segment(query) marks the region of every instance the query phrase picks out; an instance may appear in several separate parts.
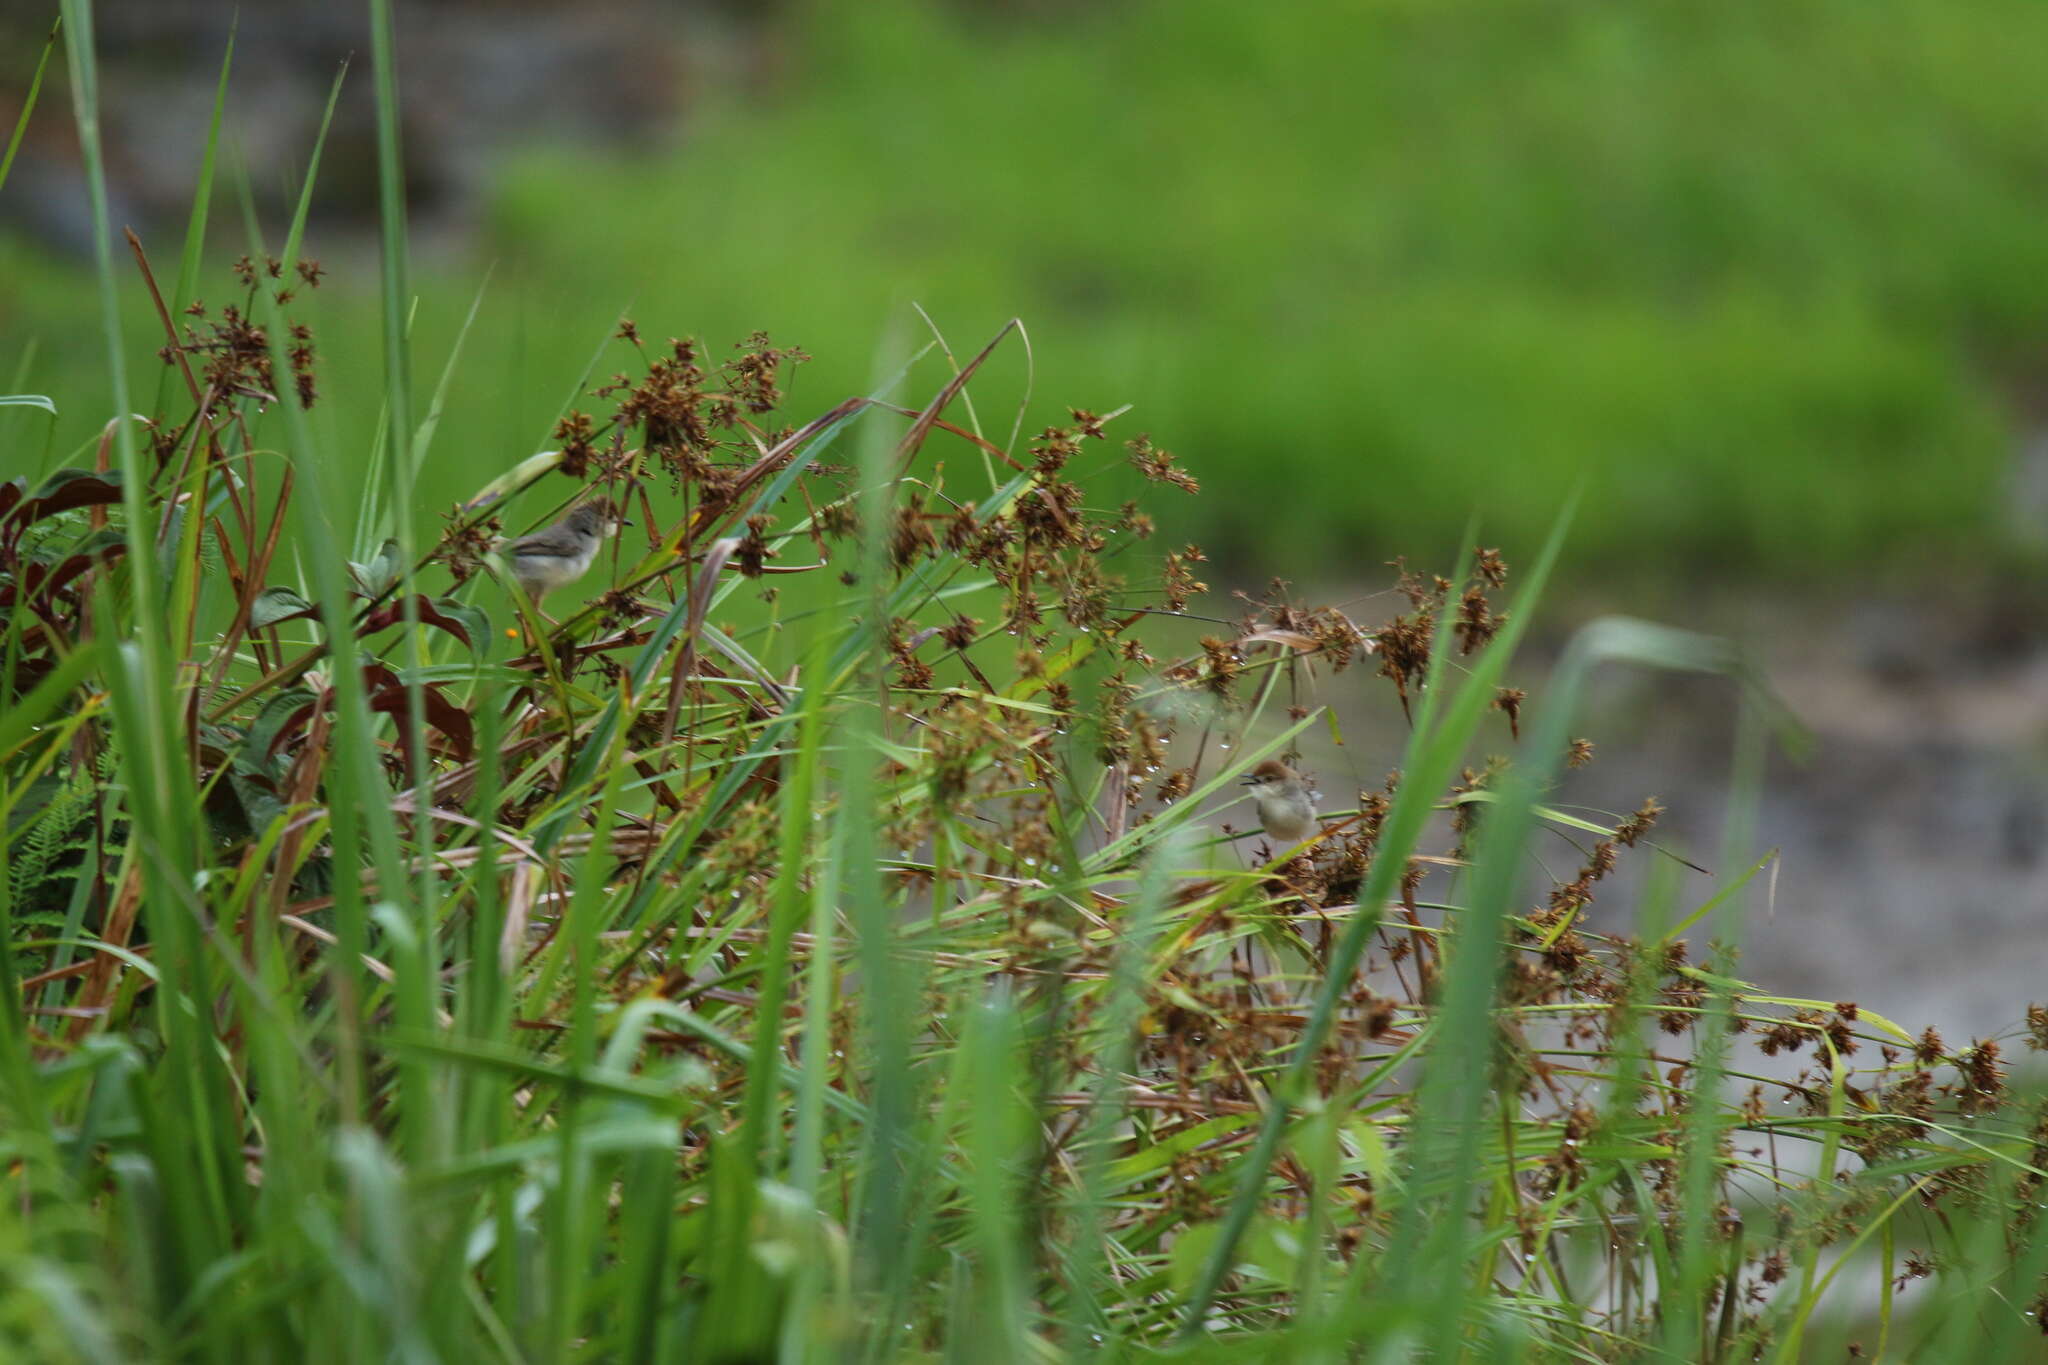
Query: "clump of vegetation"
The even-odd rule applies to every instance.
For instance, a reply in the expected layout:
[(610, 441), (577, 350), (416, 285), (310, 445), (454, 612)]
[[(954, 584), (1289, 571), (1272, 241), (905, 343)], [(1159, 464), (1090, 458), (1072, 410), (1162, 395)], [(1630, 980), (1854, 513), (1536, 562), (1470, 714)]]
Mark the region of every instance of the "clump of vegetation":
[[(1508, 668), (1563, 534), (1520, 579), (1487, 547), (1444, 576), (1401, 573), (1402, 613), (1377, 624), (1271, 593), (1204, 619), (1201, 549), (1155, 544), (1145, 506), (1091, 501), (1090, 483), (1127, 464), (1177, 498), (1196, 482), (1159, 443), (1077, 407), (1024, 442), (991, 439), (963, 397), (1008, 328), (913, 407), (882, 394), (786, 417), (782, 381), (802, 352), (751, 336), (727, 360), (620, 325), (633, 367), (586, 391), (552, 428), (559, 448), (506, 471), (418, 538), (406, 500), (434, 421), (412, 422), (402, 365), (386, 380), (389, 449), (348, 560), (305, 408), (324, 401), (314, 340), (287, 316), (308, 270), (294, 229), (281, 256), (249, 255), (232, 306), (162, 325), (180, 407), (108, 426), (93, 467), (0, 487), (0, 1091), (7, 1346), (31, 1359), (1581, 1359), (1791, 1360), (1824, 1336), (1919, 1359), (2010, 1358), (2029, 1334), (2048, 1251), (2034, 1236), (2041, 1122), (2008, 1091), (1998, 1039), (1955, 1049), (1857, 1005), (1776, 998), (1683, 937), (1763, 864), (1680, 917), (1655, 902), (1637, 939), (1592, 934), (1583, 915), (1627, 850), (1655, 859), (1656, 801), (1603, 825), (1543, 804), (1558, 769), (1591, 753), (1571, 719), (1583, 672), (1600, 659), (1716, 667), (1710, 641), (1616, 622), (1588, 629), (1544, 688), (1511, 687)], [(1322, 723), (1317, 687), (1375, 687), (1412, 722), (1402, 766), (1292, 849), (1234, 835), (1236, 781)], [(636, 515), (558, 625), (494, 586), (491, 544), (518, 498), (557, 507), (593, 490)], [(1531, 893), (1529, 839), (1541, 824), (1586, 840), (1582, 864)], [(1893, 1312), (1894, 1278), (1937, 1281), (1909, 1325)]]

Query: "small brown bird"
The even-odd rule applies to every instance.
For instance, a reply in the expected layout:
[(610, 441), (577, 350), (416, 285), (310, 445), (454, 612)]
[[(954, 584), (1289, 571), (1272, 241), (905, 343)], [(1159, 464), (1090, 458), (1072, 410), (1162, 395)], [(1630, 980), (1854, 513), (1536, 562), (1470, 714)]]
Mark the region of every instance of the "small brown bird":
[(1297, 844), (1317, 831), (1318, 823), (1309, 785), (1297, 772), (1283, 762), (1271, 759), (1260, 762), (1242, 781), (1257, 807), (1263, 829), (1271, 839), (1286, 845)]
[(613, 509), (603, 503), (585, 502), (573, 507), (561, 521), (508, 542), (501, 547), (516, 580), (538, 606), (543, 596), (580, 578), (591, 565), (603, 540), (631, 522), (620, 520)]

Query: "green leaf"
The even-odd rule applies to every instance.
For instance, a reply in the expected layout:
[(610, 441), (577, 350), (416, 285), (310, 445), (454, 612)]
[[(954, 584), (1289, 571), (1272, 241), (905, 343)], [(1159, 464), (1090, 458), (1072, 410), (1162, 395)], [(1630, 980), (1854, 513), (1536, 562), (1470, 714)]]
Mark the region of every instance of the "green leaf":
[(317, 697), (310, 689), (294, 687), (272, 695), (251, 725), (235, 756), (236, 767), (277, 779), (283, 775), (274, 768), (274, 754), (285, 734), (303, 722), (317, 702)]
[[(1238, 1243), (1234, 1270), (1252, 1279), (1281, 1284), (1289, 1282), (1300, 1250), (1295, 1230), (1270, 1218), (1261, 1217), (1254, 1220)], [(1213, 1254), (1221, 1232), (1222, 1220), (1213, 1220), (1182, 1231), (1168, 1253), (1168, 1280), (1177, 1293), (1184, 1294), (1196, 1283), (1209, 1256)]]
[(18, 406), (35, 407), (45, 411), (54, 417), (58, 414), (54, 402), (46, 396), (29, 394), (0, 395), (0, 407)]
[(397, 582), (403, 570), (403, 560), (398, 541), (394, 538), (387, 538), (382, 544), (376, 557), (367, 564), (349, 560), (348, 567), (361, 596), (374, 598), (384, 593)]
[(1168, 1279), (1176, 1295), (1186, 1295), (1195, 1285), (1220, 1236), (1221, 1222), (1213, 1220), (1182, 1230), (1176, 1238), (1168, 1254)]
[(489, 619), (480, 608), (451, 597), (430, 599), (432, 615), (423, 610), (422, 619), (455, 635), (473, 651), (480, 650), (489, 634)]
[(1357, 1150), (1359, 1162), (1377, 1190), (1390, 1190), (1396, 1185), (1398, 1178), (1386, 1143), (1378, 1123), (1366, 1118), (1352, 1118), (1343, 1124), (1343, 1131)]
[(1226, 1114), (1202, 1121), (1143, 1147), (1134, 1153), (1113, 1163), (1107, 1172), (1106, 1183), (1109, 1188), (1122, 1188), (1172, 1164), (1180, 1156), (1206, 1144), (1250, 1126), (1257, 1118), (1251, 1114)]
[(487, 485), (463, 505), (463, 511), (474, 511), (495, 503), (523, 489), (556, 467), (562, 459), (562, 452), (558, 450), (540, 453), (524, 460), (512, 470)]
[(228, 772), (226, 780), (247, 828), (236, 832), (256, 836), (266, 832), (274, 822), (288, 814), (288, 809), (275, 790), (262, 781), (251, 777), (238, 765)]
[(314, 615), (315, 609), (312, 604), (291, 588), (274, 587), (263, 590), (251, 605), (250, 624), (252, 629), (266, 628), (284, 621)]

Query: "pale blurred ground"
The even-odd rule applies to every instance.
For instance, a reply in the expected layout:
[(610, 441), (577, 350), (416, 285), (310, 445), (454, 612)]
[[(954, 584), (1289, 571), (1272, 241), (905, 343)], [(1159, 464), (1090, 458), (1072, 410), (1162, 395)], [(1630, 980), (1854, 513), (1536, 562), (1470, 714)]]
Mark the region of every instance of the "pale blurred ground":
[[(1737, 973), (1775, 993), (1861, 1003), (1915, 1032), (1933, 1024), (1953, 1045), (2017, 1029), (2030, 1002), (2048, 1002), (2048, 650), (2037, 631), (1936, 605), (1898, 600), (1792, 606), (1758, 597), (1717, 599), (1705, 612), (1758, 658), (1780, 699), (1807, 729), (1811, 747), (1798, 759), (1771, 745), (1747, 847), (1726, 850), (1739, 691), (1733, 681), (1606, 666), (1596, 674), (1574, 730), (1596, 742), (1595, 762), (1567, 775), (1552, 799), (1588, 819), (1624, 815), (1653, 795), (1667, 808), (1656, 837), (1714, 875), (1678, 870), (1678, 913), (1687, 914), (1774, 847), (1779, 865), (1752, 881)], [(1404, 734), (1390, 685), (1362, 665), (1325, 682), (1314, 698), (1336, 707), (1347, 743), (1338, 750), (1320, 726), (1305, 735), (1305, 764), (1332, 809), (1397, 765)], [(1594, 930), (1629, 935), (1640, 925), (1646, 870), (1656, 853), (1628, 850), (1587, 914)], [(1593, 619), (1597, 606), (1550, 605), (1514, 676), (1536, 702), (1567, 627)], [(1536, 846), (1553, 870), (1568, 876), (1582, 858), (1563, 838), (1547, 837)], [(1697, 957), (1731, 926), (1722, 910), (1688, 935)], [(1491, 723), (1491, 739), (1505, 747), (1505, 727)]]

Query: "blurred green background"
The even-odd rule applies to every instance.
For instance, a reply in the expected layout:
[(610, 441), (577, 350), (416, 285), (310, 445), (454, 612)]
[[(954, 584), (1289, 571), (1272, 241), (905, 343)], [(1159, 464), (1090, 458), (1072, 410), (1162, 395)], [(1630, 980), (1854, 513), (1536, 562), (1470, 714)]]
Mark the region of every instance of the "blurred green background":
[[(1013, 314), (1031, 333), (1029, 434), (1074, 406), (1135, 405), (1117, 432), (1150, 431), (1205, 481), (1204, 498), (1159, 508), (1209, 547), (1218, 579), (1378, 580), (1392, 554), (1445, 561), (1471, 516), (1491, 539), (1526, 554), (1577, 485), (1586, 496), (1567, 561), (1580, 581), (1918, 582), (2029, 565), (2045, 521), (2026, 453), (2048, 408), (2048, 124), (2040, 91), (2048, 8), (2037, 0), (1674, 0), (1629, 4), (1512, 0), (1245, 5), (1238, 0), (732, 5), (633, 3), (593, 7), (564, 32), (602, 39), (585, 72), (524, 92), (517, 46), (450, 37), (451, 11), (517, 36), (543, 6), (401, 4), (409, 158), (459, 167), (450, 187), (418, 186), (416, 384), (428, 391), (488, 270), (479, 319), (457, 370), (423, 501), (443, 507), (535, 449), (621, 309), (650, 337), (696, 334), (716, 353), (757, 328), (811, 351), (788, 412), (805, 416), (872, 384), (878, 365), (925, 340), (921, 303), (964, 359)], [(4, 415), (6, 473), (69, 461), (107, 413), (86, 265), (20, 199), (65, 193), (60, 172), (0, 189), (0, 382), (57, 398), (61, 419)], [(346, 466), (364, 461), (378, 421), (375, 275), (350, 119), (370, 107), (366, 61), (349, 78), (310, 245), (333, 279), (308, 306), (326, 367), (323, 446)], [(111, 39), (110, 92), (125, 60), (201, 93), (131, 114), (154, 129), (131, 162), (192, 183), (230, 7), (177, 31)], [(263, 162), (264, 89), (365, 46), (349, 6), (331, 34), (280, 53), (245, 16), (228, 166), (246, 164), (274, 247), (305, 144)], [(1007, 435), (1028, 369), (1008, 348), (977, 393), (991, 435)], [(70, 110), (61, 72), (45, 90), (30, 148), (61, 168)], [(18, 96), (49, 15), (15, 2), (6, 62)], [(160, 340), (138, 287), (130, 333), (147, 396)], [(233, 187), (216, 202), (212, 239), (230, 259), (247, 241)], [(603, 42), (676, 54), (651, 74), (602, 57)], [(529, 112), (516, 128), (463, 91), (497, 88)], [(152, 230), (159, 274), (174, 276), (179, 216)], [(506, 126), (487, 146), (464, 131), (464, 112)], [(903, 396), (915, 402), (945, 377), (929, 363)], [(628, 364), (614, 349), (592, 381)]]

